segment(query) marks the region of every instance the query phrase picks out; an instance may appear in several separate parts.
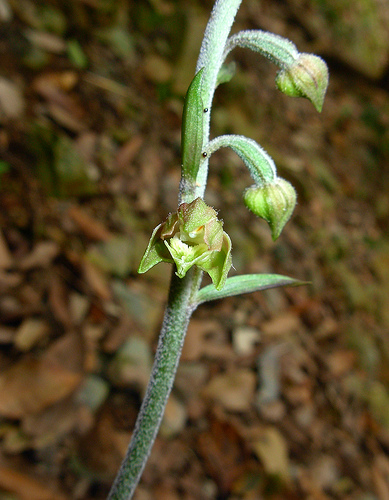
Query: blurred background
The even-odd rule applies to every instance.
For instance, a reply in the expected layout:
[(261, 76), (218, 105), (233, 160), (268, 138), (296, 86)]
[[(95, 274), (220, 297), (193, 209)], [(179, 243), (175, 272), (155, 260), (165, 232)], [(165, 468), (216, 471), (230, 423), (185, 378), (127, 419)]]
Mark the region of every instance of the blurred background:
[[(211, 134), (238, 133), (255, 139), (274, 157), (281, 176), (292, 182), (299, 194), (296, 212), (275, 244), (266, 223), (250, 214), (242, 204), (242, 193), (252, 182), (240, 159), (227, 149), (212, 156), (206, 201), (217, 208), (233, 243), (234, 273), (275, 272), (311, 282), (307, 285), (252, 294), (203, 305), (193, 315), (175, 385), (160, 432), (135, 499), (332, 499), (385, 500), (389, 498), (389, 94), (389, 0), (244, 0), (233, 29), (264, 29), (292, 39), (301, 52), (317, 52), (330, 67), (330, 85), (321, 115), (306, 100), (288, 98), (275, 89), (276, 68), (257, 54), (238, 49), (229, 56), (238, 63), (235, 77), (216, 91)], [(126, 449), (150, 371), (171, 272), (169, 265), (161, 264), (145, 275), (137, 276), (137, 267), (153, 228), (176, 208), (180, 168), (180, 129), (183, 98), (193, 74), (205, 24), (213, 4), (212, 0), (0, 0), (0, 500), (104, 499)]]

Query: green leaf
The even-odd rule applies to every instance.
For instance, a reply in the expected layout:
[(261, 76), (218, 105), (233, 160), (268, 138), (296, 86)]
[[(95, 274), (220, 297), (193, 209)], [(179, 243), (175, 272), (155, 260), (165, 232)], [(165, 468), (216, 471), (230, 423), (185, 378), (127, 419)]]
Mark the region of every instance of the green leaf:
[(209, 285), (200, 289), (196, 298), (197, 305), (206, 302), (232, 296), (283, 286), (295, 286), (305, 284), (307, 283), (305, 282), (281, 275), (273, 274), (251, 274), (247, 275), (235, 276), (227, 279), (222, 290), (216, 290), (213, 285)]
[(202, 76), (204, 69), (203, 67), (195, 76), (190, 85), (186, 94), (183, 112), (182, 131), (182, 179), (190, 186), (196, 179), (201, 159), (203, 135), (203, 117), (204, 111), (203, 102), (201, 96)]
[(77, 68), (81, 69), (85, 69), (88, 65), (88, 60), (86, 55), (78, 41), (74, 39), (68, 41), (67, 50), (68, 56), (70, 60)]
[(220, 69), (217, 78), (216, 87), (223, 83), (227, 83), (231, 80), (234, 75), (236, 71), (236, 63), (232, 61), (233, 62), (223, 64)]

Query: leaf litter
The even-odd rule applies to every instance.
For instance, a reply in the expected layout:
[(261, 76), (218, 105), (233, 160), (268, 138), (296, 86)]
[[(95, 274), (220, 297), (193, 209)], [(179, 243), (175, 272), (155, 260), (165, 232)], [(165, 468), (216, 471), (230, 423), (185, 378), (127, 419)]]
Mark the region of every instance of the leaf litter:
[[(382, 75), (388, 68), (388, 44), (381, 4), (357, 2), (350, 21), (346, 10), (326, 0), (325, 7), (313, 6), (308, 16), (295, 1), (289, 5), (243, 2), (239, 23), (287, 35), (307, 52), (321, 42), (324, 57), (331, 53), (331, 87), (320, 118), (301, 101), (289, 100), (274, 91), (274, 75), (266, 63), (253, 54), (236, 53), (239, 69), (229, 84), (218, 89), (213, 125), (215, 133), (246, 132), (274, 152), (279, 170), (297, 187), (299, 202), (296, 213), (275, 246), (262, 224), (247, 212), (239, 201), (250, 180), (237, 159), (224, 150), (212, 162), (208, 194), (232, 233), (236, 272), (278, 272), (312, 283), (304, 287), (258, 293), (201, 306), (192, 320), (167, 415), (137, 494), (138, 498), (303, 498), (386, 499), (389, 491), (389, 400), (387, 287), (389, 206), (387, 202), (389, 99)], [(166, 264), (141, 277), (135, 272), (150, 230), (176, 208), (182, 99), (191, 75), (187, 55), (196, 53), (209, 7), (185, 2), (119, 2), (71, 1), (67, 3), (0, 1), (5, 38), (0, 47), (3, 66), (0, 91), (0, 263), (0, 494), (22, 499), (104, 499), (129, 441), (150, 368), (171, 270)], [(357, 39), (358, 54), (369, 54), (377, 46), (372, 67), (339, 43), (339, 26), (364, 31), (376, 23), (377, 30)], [(353, 78), (346, 60), (366, 77)], [(333, 32), (329, 30), (330, 10), (334, 16)], [(366, 8), (373, 9), (366, 25)]]

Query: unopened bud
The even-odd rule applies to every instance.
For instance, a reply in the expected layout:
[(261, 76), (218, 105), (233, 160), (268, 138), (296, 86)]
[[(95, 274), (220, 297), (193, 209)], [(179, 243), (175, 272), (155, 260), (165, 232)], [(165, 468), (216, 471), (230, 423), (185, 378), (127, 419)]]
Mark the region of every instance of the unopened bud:
[(287, 181), (278, 177), (274, 183), (265, 185), (260, 187), (255, 185), (247, 189), (244, 194), (244, 200), (246, 207), (250, 209), (254, 214), (266, 220), (271, 228), (273, 241), (277, 239), (291, 216), (296, 204), (296, 193), (292, 185)]
[(328, 69), (326, 63), (318, 56), (311, 54), (302, 53), (298, 57), (291, 65), (279, 72), (276, 78), (276, 83), (279, 90), (289, 96), (296, 97), (304, 97), (308, 98), (319, 113), (322, 109), (324, 99), (328, 84)]

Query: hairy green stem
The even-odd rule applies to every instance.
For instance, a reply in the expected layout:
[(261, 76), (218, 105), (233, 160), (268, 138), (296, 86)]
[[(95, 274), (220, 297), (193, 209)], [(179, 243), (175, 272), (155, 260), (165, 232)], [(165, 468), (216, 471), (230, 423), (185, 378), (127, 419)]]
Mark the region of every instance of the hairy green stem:
[[(223, 52), (234, 20), (242, 0), (217, 0), (211, 13), (211, 16), (206, 28), (196, 68), (196, 73), (204, 68), (202, 88), (202, 96), (204, 108), (208, 110), (204, 115), (203, 136), (203, 146), (205, 149), (209, 141), (211, 112), (214, 93), (217, 85), (217, 78), (224, 59)], [(201, 161), (197, 179), (197, 185), (194, 197), (201, 197), (203, 198), (206, 186), (208, 171), (208, 157)]]
[(190, 317), (194, 309), (194, 298), (200, 285), (202, 272), (195, 266), (181, 280), (173, 273), (170, 286), (169, 297), (160, 334), (159, 341), (149, 383), (137, 420), (129, 448), (110, 492), (107, 500), (127, 500), (131, 498), (139, 481), (157, 434), (168, 398), (172, 388), (181, 353), (186, 332)]
[[(127, 500), (131, 499), (141, 476), (160, 426), (166, 404), (172, 388), (189, 320), (196, 303), (196, 296), (201, 284), (202, 272), (196, 266), (189, 270), (184, 278), (180, 279), (173, 273), (166, 310), (150, 379), (128, 450), (107, 500)], [(204, 114), (204, 124), (202, 142), (203, 147), (209, 143), (210, 113), (218, 74), (223, 62), (223, 52), (234, 18), (242, 0), (217, 0), (212, 11), (205, 33), (197, 65), (196, 73), (203, 68), (202, 97), (204, 106), (207, 110)], [(198, 197), (203, 198), (206, 186), (208, 169), (208, 160), (200, 162), (194, 190), (185, 189), (185, 182), (180, 196), (182, 201), (189, 202)]]

